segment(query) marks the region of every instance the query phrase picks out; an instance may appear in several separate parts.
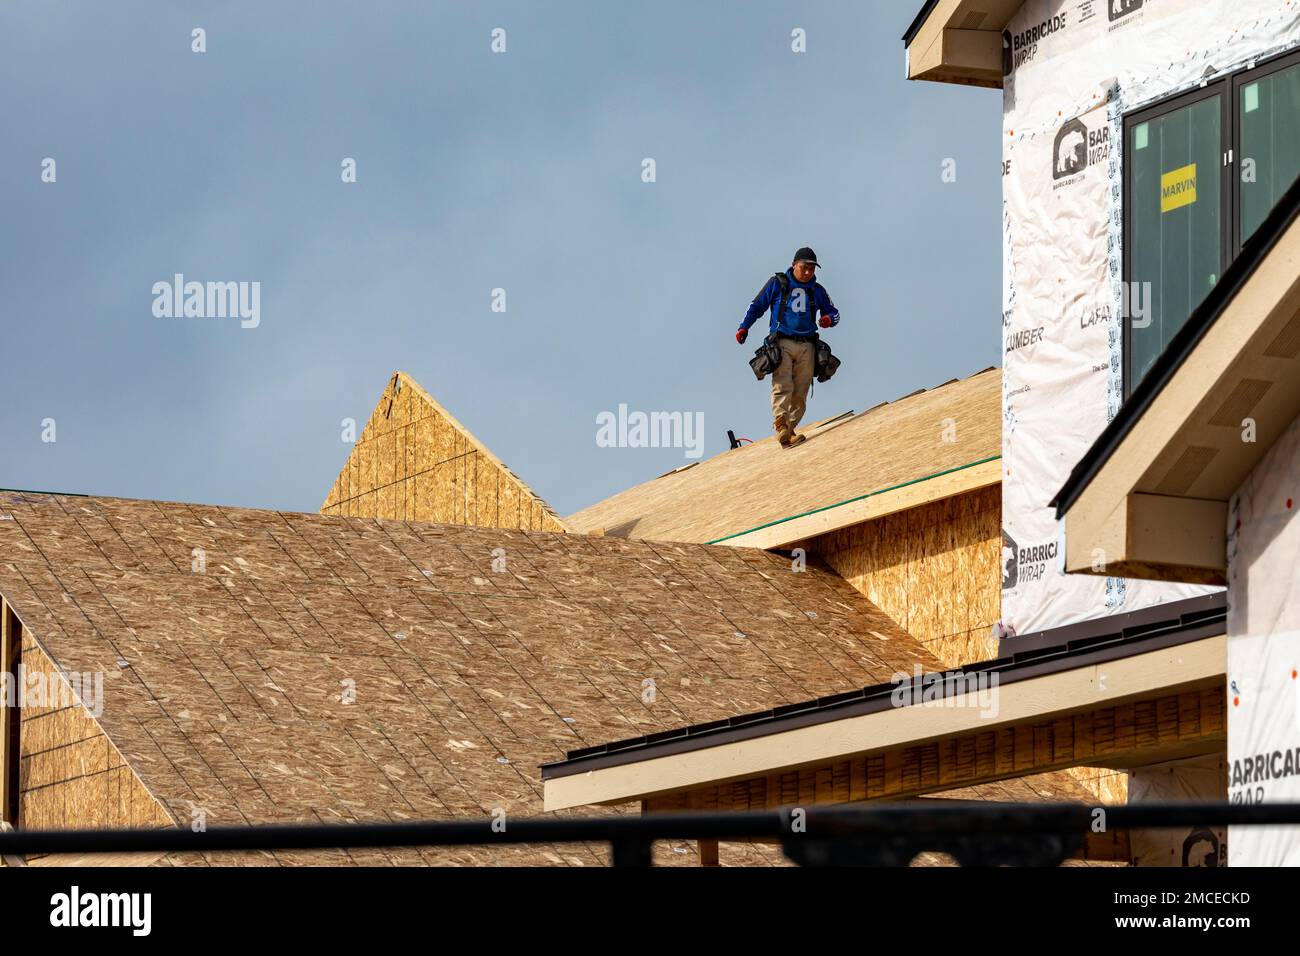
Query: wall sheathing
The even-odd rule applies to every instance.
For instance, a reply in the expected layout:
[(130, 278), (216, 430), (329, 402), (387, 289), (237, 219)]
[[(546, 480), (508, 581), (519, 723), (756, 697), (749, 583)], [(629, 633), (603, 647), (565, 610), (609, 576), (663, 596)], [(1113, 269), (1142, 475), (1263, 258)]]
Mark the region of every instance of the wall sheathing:
[(321, 514), (528, 530), (565, 531), (566, 527), (552, 509), (408, 377), (400, 373), (391, 379), (322, 507)]
[(995, 486), (893, 514), (821, 536), (804, 543), (807, 553), (824, 561), (948, 666), (997, 657), (997, 643), (992, 630), (999, 614), (1000, 490)]
[(1020, 634), (1206, 593), (1205, 588), (1086, 575), (1064, 575), (1061, 529), (1048, 503), (1122, 402), (1121, 323), (1122, 303), (1122, 115), (1294, 45), (1300, 35), (1300, 3), (1274, 0), (1030, 0), (1006, 27), (1009, 72), (1004, 81), (1003, 168), (1004, 197), (1003, 392), (1003, 624)]
[(145, 788), (84, 706), (73, 699), (57, 669), (30, 635), (24, 634), (22, 657), (24, 682), (30, 686), (63, 686), (64, 692), (57, 698), (25, 702), (21, 709), (19, 784), (20, 829), (102, 828), (144, 828), (172, 826), (171, 817)]

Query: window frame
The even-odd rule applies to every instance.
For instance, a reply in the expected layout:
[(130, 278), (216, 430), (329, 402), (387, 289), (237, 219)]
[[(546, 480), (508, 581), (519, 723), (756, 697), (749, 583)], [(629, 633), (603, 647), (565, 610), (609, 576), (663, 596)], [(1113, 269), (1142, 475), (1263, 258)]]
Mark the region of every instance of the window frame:
[[(1221, 151), (1220, 213), (1221, 275), (1243, 250), (1240, 221), (1241, 201), (1240, 163), (1241, 153), (1241, 136), (1239, 104), (1243, 87), (1270, 75), (1300, 64), (1300, 46), (1255, 62), (1255, 64), (1218, 77), (1205, 83), (1131, 111), (1122, 117), (1121, 265), (1123, 282), (1126, 287), (1132, 280), (1131, 268), (1132, 159), (1129, 134), (1134, 126), (1158, 118), (1215, 95), (1220, 95)], [(1121, 315), (1121, 367), (1123, 400), (1127, 402), (1134, 386), (1131, 370), (1131, 318)]]
[(1240, 219), (1241, 201), (1241, 179), (1239, 171), (1242, 152), (1240, 115), (1238, 111), (1242, 88), (1270, 75), (1300, 64), (1300, 47), (1256, 63), (1254, 67), (1241, 70), (1230, 75), (1233, 117), (1231, 133), (1232, 166), (1233, 170), (1231, 196), (1234, 213), (1232, 217), (1232, 237), (1234, 257), (1240, 253), (1244, 245), (1241, 235)]
[[(1125, 114), (1122, 119), (1122, 234), (1121, 239), (1122, 277), (1125, 287), (1131, 282), (1132, 268), (1131, 256), (1133, 244), (1129, 241), (1132, 229), (1132, 159), (1130, 149), (1130, 133), (1135, 126), (1159, 118), (1218, 95), (1220, 99), (1220, 148), (1222, 168), (1228, 169), (1228, 152), (1231, 147), (1232, 105), (1228, 100), (1234, 93), (1229, 77), (1225, 76)], [(1231, 222), (1232, 204), (1235, 200), (1232, 190), (1225, 189), (1220, 182), (1220, 276), (1235, 256), (1232, 246), (1233, 231)], [(1121, 315), (1122, 328), (1121, 345), (1122, 394), (1127, 401), (1134, 385), (1131, 369), (1131, 316)]]

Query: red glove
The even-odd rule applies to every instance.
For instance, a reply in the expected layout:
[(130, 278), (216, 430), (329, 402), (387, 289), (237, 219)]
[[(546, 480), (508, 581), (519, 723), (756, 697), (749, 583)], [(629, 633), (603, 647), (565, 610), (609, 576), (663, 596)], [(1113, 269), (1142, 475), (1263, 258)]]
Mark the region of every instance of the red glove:
[(735, 337), (738, 344), (744, 344), (747, 338), (748, 330), (743, 328), (737, 330)]
[(819, 320), (820, 325), (824, 328), (829, 328), (833, 325), (829, 316), (823, 314)]

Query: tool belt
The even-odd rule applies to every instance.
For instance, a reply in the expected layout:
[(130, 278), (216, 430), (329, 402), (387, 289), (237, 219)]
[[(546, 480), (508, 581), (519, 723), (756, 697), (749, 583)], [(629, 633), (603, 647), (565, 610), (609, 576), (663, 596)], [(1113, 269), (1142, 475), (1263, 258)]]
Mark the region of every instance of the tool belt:
[[(772, 333), (765, 338), (762, 345), (756, 350), (749, 364), (756, 377), (760, 381), (775, 370), (780, 364), (782, 354), (777, 333)], [(810, 339), (814, 346), (814, 376), (817, 382), (826, 382), (832, 377), (841, 365), (841, 360), (833, 354), (829, 345), (820, 339), (819, 335), (814, 332)]]

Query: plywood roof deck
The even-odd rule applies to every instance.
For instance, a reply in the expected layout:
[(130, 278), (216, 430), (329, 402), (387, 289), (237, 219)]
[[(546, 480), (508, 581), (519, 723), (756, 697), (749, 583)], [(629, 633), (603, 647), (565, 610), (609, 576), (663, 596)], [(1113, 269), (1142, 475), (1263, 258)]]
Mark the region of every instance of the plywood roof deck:
[(792, 449), (782, 449), (772, 437), (722, 453), (695, 466), (670, 473), (620, 493), (567, 517), (571, 530), (650, 540), (712, 542), (871, 494), (915, 484), (922, 489), (910, 504), (923, 503), (928, 480), (941, 497), (942, 476), (996, 460), (1001, 452), (1001, 372), (996, 367), (847, 417), (838, 416), (803, 430), (810, 440)]
[[(542, 812), (540, 765), (581, 747), (846, 691), (938, 662), (840, 577), (814, 566), (795, 574), (789, 561), (763, 551), (582, 536), (90, 497), (0, 493), (0, 590), (41, 650), (67, 672), (104, 672), (105, 698), (99, 724), (153, 797), (181, 824), (202, 808), (209, 824), (485, 817), (498, 807), (518, 816)], [(248, 856), (252, 862), (600, 863), (603, 848), (527, 847)], [(728, 861), (774, 862), (771, 848), (736, 846)]]

